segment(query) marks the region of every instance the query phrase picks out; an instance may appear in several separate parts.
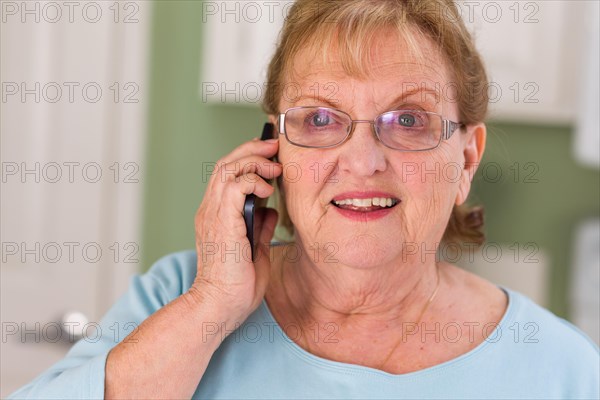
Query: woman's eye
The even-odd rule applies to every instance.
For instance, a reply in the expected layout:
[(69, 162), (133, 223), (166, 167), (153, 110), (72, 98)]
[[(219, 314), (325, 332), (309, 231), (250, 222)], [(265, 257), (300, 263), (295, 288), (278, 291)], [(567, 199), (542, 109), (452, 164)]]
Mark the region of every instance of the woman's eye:
[(398, 122), (401, 126), (406, 127), (414, 127), (417, 122), (415, 115), (407, 113), (402, 113), (398, 118)]
[(311, 119), (311, 123), (315, 126), (319, 127), (326, 126), (330, 123), (330, 119), (329, 115), (325, 114), (315, 114)]

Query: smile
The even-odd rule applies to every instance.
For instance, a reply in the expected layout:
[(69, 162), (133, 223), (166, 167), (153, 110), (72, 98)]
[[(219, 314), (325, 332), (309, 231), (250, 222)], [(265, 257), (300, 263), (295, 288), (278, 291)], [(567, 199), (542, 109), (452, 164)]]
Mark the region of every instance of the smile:
[(330, 203), (339, 214), (340, 216), (354, 221), (363, 222), (374, 221), (384, 217), (394, 212), (395, 208), (402, 201), (389, 192), (376, 190), (350, 191), (334, 196)]
[(339, 200), (332, 200), (331, 203), (335, 206), (341, 209), (363, 212), (369, 212), (394, 207), (399, 201), (398, 199), (387, 197), (374, 197), (372, 198), (350, 198)]

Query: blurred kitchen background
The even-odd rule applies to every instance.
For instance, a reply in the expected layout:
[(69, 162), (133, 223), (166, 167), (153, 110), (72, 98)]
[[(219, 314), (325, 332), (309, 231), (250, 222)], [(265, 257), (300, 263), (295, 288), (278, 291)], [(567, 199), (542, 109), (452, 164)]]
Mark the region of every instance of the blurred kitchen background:
[[(265, 68), (290, 2), (268, 1), (169, 1), (151, 1), (1, 2), (1, 145), (2, 169), (1, 212), (1, 398), (9, 394), (60, 359), (79, 335), (94, 339), (96, 322), (126, 289), (130, 275), (147, 270), (155, 260), (171, 252), (194, 247), (193, 217), (203, 195), (212, 162), (244, 141), (259, 135), (265, 119), (259, 105), (265, 79)], [(460, 5), (487, 63), (491, 80), (492, 110), (486, 154), (475, 180), (470, 202), (485, 205), (489, 244), (481, 251), (463, 255), (460, 264), (500, 284), (521, 291), (560, 316), (569, 319), (599, 343), (600, 232), (599, 37), (599, 3), (595, 1), (471, 1)]]

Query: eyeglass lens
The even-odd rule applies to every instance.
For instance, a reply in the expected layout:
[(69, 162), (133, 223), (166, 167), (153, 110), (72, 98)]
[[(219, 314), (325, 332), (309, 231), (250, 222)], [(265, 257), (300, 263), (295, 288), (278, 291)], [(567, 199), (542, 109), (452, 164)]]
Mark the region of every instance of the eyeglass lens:
[[(424, 150), (436, 147), (440, 141), (443, 128), (442, 118), (438, 115), (419, 110), (394, 110), (380, 115), (374, 122), (375, 132), (384, 145), (401, 150)], [(287, 110), (285, 117), (285, 131), (288, 138), (294, 144), (311, 147), (330, 147), (340, 144), (348, 137), (353, 123), (349, 115), (338, 110), (322, 107), (298, 107)]]

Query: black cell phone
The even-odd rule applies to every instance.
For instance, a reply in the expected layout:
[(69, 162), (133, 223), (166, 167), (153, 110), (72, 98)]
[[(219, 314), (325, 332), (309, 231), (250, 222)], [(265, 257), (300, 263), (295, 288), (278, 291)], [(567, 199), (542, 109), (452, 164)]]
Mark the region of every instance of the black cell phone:
[[(257, 243), (255, 240), (256, 235), (254, 230), (255, 226), (254, 221), (255, 211), (258, 206), (260, 206), (257, 202), (264, 199), (259, 199), (253, 194), (251, 194), (246, 196), (244, 207), (244, 218), (246, 226), (248, 240), (250, 244), (252, 261), (255, 262), (256, 247)], [(274, 137), (274, 124), (265, 122), (260, 140), (267, 140)]]

